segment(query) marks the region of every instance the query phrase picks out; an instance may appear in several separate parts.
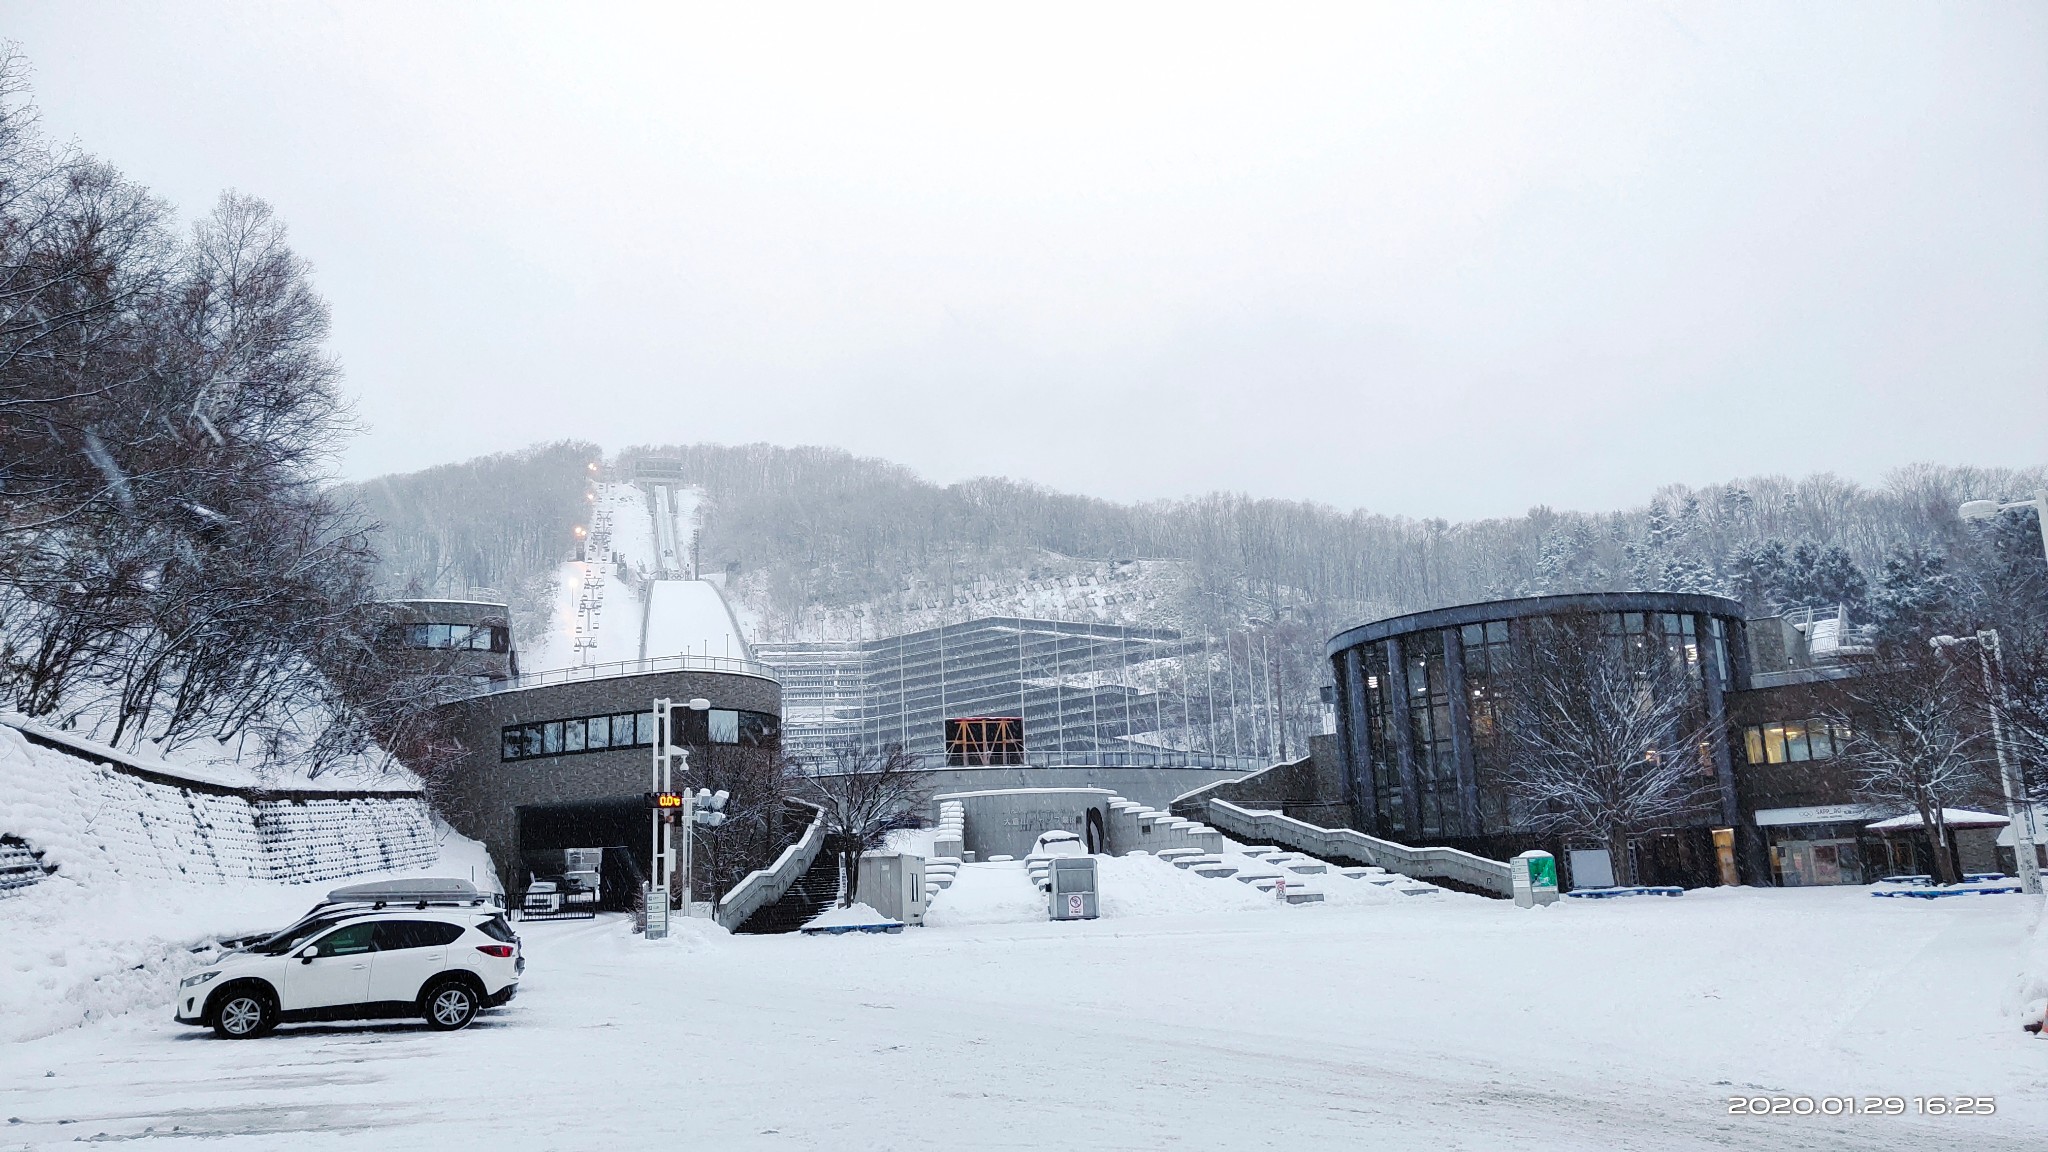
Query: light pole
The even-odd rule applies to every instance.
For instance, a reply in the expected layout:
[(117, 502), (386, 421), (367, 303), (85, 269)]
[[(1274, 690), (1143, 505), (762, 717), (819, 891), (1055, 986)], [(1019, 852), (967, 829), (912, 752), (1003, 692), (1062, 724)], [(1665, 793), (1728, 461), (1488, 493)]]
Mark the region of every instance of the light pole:
[[(674, 767), (678, 761), (686, 772), (689, 752), (675, 741), (673, 731), (674, 703), (665, 697), (652, 700), (651, 770), (649, 800), (651, 823), (651, 864), (653, 873), (646, 890), (646, 938), (655, 939), (666, 937), (671, 876), (674, 872), (674, 847), (670, 830), (675, 810), (683, 809), (686, 821), (694, 816), (694, 796), (680, 797), (673, 790)], [(686, 705), (693, 711), (707, 711), (710, 706), (708, 699), (693, 698)], [(687, 901), (689, 879), (684, 871), (684, 892)]]
[(1964, 520), (1987, 521), (1995, 518), (2002, 512), (2026, 508), (2034, 509), (2039, 519), (2043, 544), (2044, 559), (2048, 559), (2048, 490), (2040, 490), (2027, 500), (2002, 503), (1994, 500), (1974, 500), (1963, 503), (1957, 511)]
[[(1996, 629), (1983, 629), (1971, 637), (1935, 636), (1930, 643), (1938, 649), (1955, 647), (1965, 643), (1975, 643), (1978, 649), (1991, 720), (1993, 741), (2010, 825), (2014, 833), (2016, 861), (2024, 893), (2040, 894), (2042, 890), (2035, 844), (2034, 807), (2007, 754), (2001, 712), (2010, 706), (2005, 694), (2002, 655)], [(1994, 677), (1994, 661), (1998, 667)]]

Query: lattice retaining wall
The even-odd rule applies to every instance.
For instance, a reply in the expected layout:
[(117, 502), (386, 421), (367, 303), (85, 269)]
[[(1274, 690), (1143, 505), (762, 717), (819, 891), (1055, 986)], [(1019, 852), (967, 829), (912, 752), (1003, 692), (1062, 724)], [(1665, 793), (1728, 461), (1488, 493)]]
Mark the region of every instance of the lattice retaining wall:
[(0, 834), (10, 835), (43, 852), (45, 861), (71, 877), (218, 883), (234, 880), (320, 881), (369, 872), (425, 866), (439, 858), (438, 838), (430, 809), (417, 790), (314, 791), (243, 788), (179, 776), (165, 766), (134, 762), (111, 749), (52, 738), (32, 725), (0, 721)]

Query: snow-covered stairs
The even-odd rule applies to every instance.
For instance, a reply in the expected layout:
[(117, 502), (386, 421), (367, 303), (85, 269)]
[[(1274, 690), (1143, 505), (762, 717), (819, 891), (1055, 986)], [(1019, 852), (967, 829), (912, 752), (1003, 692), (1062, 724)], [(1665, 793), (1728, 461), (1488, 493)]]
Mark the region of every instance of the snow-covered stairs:
[(34, 850), (25, 842), (13, 836), (0, 836), (0, 895), (31, 885), (43, 879), (55, 869), (42, 863), (42, 853)]
[(743, 934), (768, 934), (795, 932), (837, 902), (841, 881), (838, 853), (831, 850), (828, 840), (827, 848), (819, 851), (809, 867), (776, 902), (760, 909), (733, 931)]

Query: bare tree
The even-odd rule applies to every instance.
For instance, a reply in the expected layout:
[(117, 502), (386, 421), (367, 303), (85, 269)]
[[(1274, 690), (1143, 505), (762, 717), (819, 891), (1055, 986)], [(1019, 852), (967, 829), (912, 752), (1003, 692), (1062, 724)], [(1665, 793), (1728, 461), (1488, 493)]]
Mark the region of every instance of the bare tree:
[(1955, 846), (1946, 819), (1947, 808), (1986, 801), (1999, 794), (1976, 663), (1951, 660), (1916, 642), (1885, 649), (1862, 664), (1860, 675), (1836, 683), (1829, 709), (1831, 721), (1849, 733), (1838, 745), (1838, 754), (1855, 773), (1857, 794), (1872, 803), (1916, 811), (1934, 852), (1934, 874), (1938, 884), (1956, 883), (1960, 878)]
[(891, 831), (918, 826), (922, 809), (929, 803), (934, 788), (928, 774), (921, 769), (919, 759), (895, 744), (872, 750), (850, 745), (834, 751), (832, 762), (802, 780), (806, 793), (822, 806), (830, 844), (840, 857), (842, 906), (849, 906), (857, 900), (859, 862), (866, 851), (881, 847)]
[(1696, 669), (1683, 649), (1673, 650), (1651, 638), (1606, 634), (1600, 616), (1538, 622), (1528, 646), (1516, 658), (1522, 667), (1501, 681), (1510, 686), (1496, 703), (1503, 782), (1512, 819), (1527, 830), (1593, 838), (1607, 848), (1616, 878), (1625, 885), (1637, 881), (1627, 848), (1629, 835), (1659, 829), (1703, 810), (1713, 798), (1714, 778)]
[(0, 696), (27, 714), (104, 721), (102, 735), (116, 742), (257, 736), (257, 744), (316, 759), (351, 745), (351, 719), (323, 673), (369, 591), (375, 560), (355, 519), (321, 488), (326, 460), (348, 427), (335, 366), (323, 350), (328, 314), (269, 207), (231, 192), (181, 240), (168, 207), (104, 162), (41, 141), (23, 80), (24, 63), (11, 47), (0, 48)]
[(749, 747), (711, 745), (691, 752), (689, 786), (728, 792), (724, 824), (696, 827), (695, 878), (718, 901), (749, 873), (770, 863), (785, 846), (786, 818), (796, 773), (794, 761), (779, 750), (769, 753)]

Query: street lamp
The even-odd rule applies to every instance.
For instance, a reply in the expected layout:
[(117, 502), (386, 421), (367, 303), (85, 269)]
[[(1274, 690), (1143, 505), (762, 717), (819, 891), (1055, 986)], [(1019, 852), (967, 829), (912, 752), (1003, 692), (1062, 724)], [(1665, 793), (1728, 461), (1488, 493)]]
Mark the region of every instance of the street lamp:
[[(667, 936), (669, 883), (674, 871), (674, 846), (670, 831), (676, 811), (681, 811), (685, 823), (684, 844), (684, 915), (689, 915), (688, 829), (698, 821), (697, 794), (679, 795), (672, 789), (674, 769), (678, 761), (686, 773), (689, 752), (673, 740), (672, 724), (674, 703), (665, 697), (652, 700), (653, 733), (649, 802), (651, 821), (651, 863), (653, 872), (645, 892), (646, 919), (644, 933), (651, 940)], [(709, 700), (695, 697), (685, 704), (690, 710), (702, 712), (710, 708)], [(722, 800), (711, 811), (723, 812)]]
[[(1935, 636), (1929, 643), (1938, 650), (1973, 643), (1977, 645), (1991, 715), (1992, 733), (2009, 820), (2015, 836), (2015, 855), (2024, 893), (2039, 895), (2042, 891), (2035, 845), (2034, 808), (2007, 755), (2000, 712), (2011, 707), (2005, 693), (2003, 664), (1998, 632), (1994, 629), (1983, 629), (1971, 637)], [(1997, 666), (1996, 677), (1993, 671), (1994, 662)]]
[(2041, 528), (2044, 558), (2048, 558), (2048, 490), (2040, 490), (2027, 500), (2001, 503), (1993, 500), (1974, 500), (1963, 503), (1957, 511), (1964, 520), (1983, 521), (1994, 519), (2003, 512), (2031, 507), (2036, 512)]

